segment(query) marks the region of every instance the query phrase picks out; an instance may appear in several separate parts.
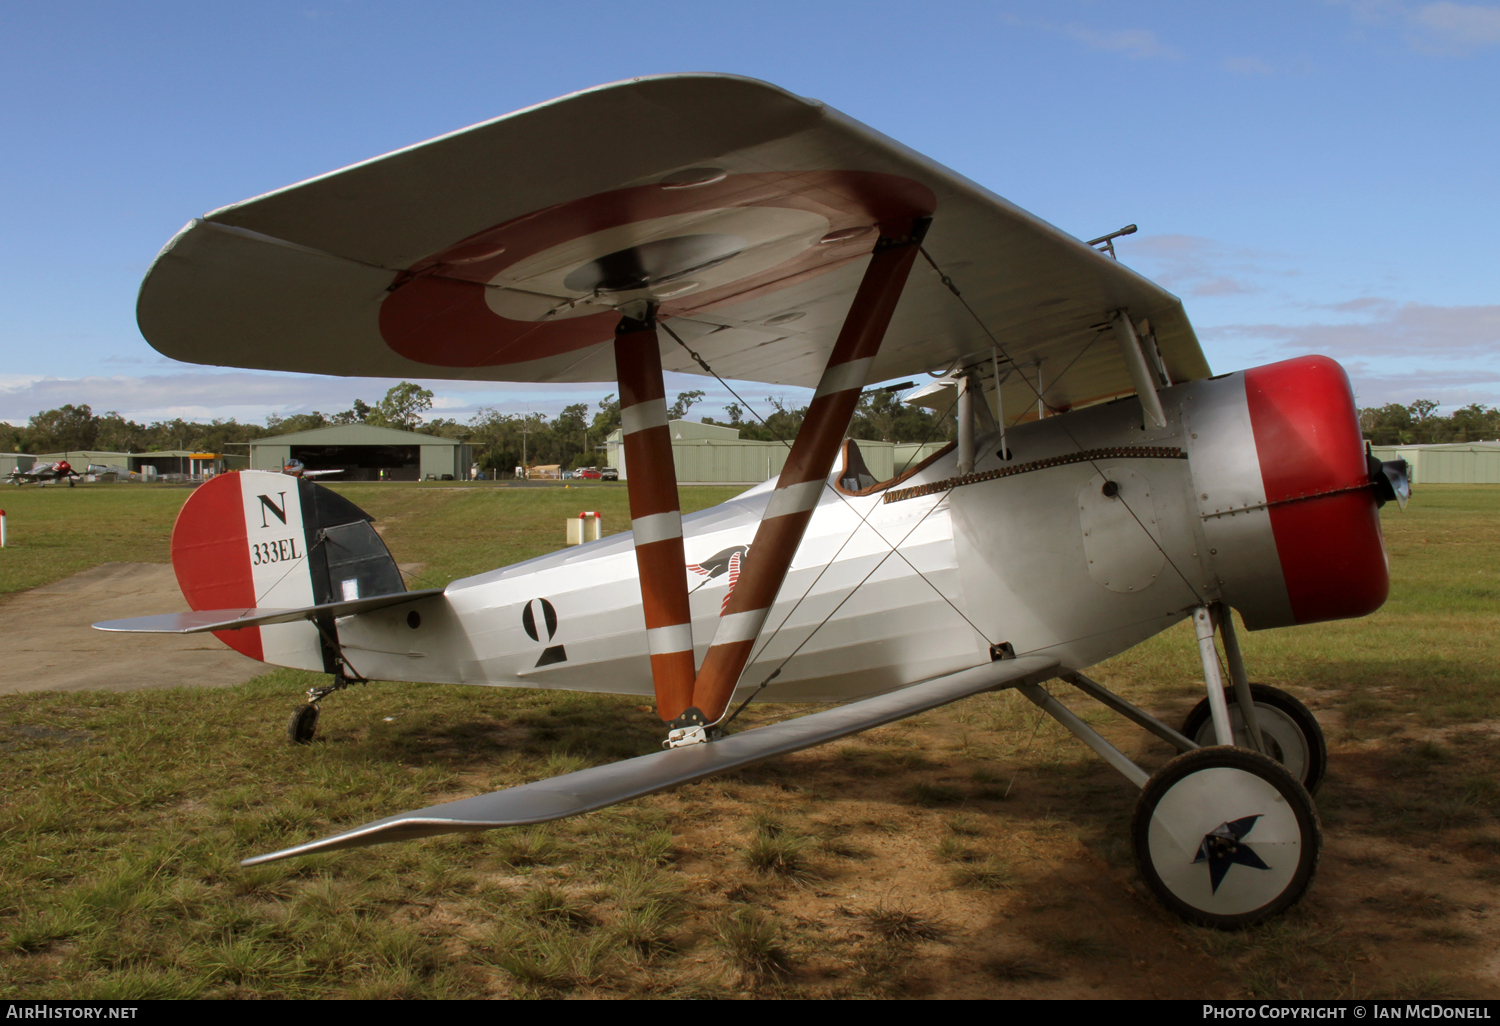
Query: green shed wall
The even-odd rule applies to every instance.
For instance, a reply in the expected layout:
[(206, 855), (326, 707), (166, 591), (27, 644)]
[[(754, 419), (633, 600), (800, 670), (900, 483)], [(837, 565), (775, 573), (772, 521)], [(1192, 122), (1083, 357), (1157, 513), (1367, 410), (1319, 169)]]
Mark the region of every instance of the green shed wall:
[(1412, 466), (1412, 483), (1427, 483), (1500, 484), (1500, 446), (1461, 445), (1457, 446), (1406, 447), (1388, 446), (1373, 447), (1372, 452), (1381, 461), (1404, 459)]

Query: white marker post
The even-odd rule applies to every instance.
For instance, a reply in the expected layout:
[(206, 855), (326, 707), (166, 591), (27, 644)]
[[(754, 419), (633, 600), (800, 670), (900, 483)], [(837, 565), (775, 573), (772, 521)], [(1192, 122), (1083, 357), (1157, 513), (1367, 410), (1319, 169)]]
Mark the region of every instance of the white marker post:
[(577, 518), (566, 521), (567, 535), (567, 545), (571, 546), (578, 545), (597, 540), (601, 537), (602, 518), (598, 512), (588, 511), (579, 513)]
[(4, 548), (7, 540), (6, 535), (6, 515), (4, 510), (0, 508), (0, 548)]

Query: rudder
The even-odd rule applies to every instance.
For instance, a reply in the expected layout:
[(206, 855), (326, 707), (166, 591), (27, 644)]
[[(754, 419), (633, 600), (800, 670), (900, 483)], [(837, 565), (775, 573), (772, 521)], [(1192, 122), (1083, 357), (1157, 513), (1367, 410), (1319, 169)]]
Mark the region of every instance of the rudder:
[[(261, 470), (221, 474), (196, 489), (177, 517), (172, 536), (172, 563), (183, 595), (192, 609), (299, 608), (347, 599), (398, 593), (406, 591), (393, 558), (369, 523), (374, 519), (342, 496), (311, 481)], [(277, 665), (327, 672), (337, 670), (336, 626), (330, 618), (326, 623), (296, 622), (214, 632), (227, 645), (252, 658)]]

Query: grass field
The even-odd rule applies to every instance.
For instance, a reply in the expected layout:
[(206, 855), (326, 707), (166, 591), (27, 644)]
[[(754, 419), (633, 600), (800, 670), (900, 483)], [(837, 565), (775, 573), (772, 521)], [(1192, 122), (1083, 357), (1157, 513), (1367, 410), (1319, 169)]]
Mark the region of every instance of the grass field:
[[(1290, 916), (1242, 935), (1184, 927), (1140, 891), (1125, 838), (1133, 792), (1015, 694), (987, 695), (819, 749), (550, 827), (388, 845), (242, 870), (238, 859), (388, 814), (650, 751), (661, 734), (655, 715), (636, 698), (379, 682), (339, 694), (327, 703), (318, 744), (296, 749), (282, 741), (282, 723), (313, 675), (278, 670), (235, 689), (31, 694), (0, 697), (0, 996), (13, 997), (883, 996), (1495, 996), (1493, 911), (1500, 907), (1500, 680), (1494, 644), (1500, 622), (1500, 488), (1424, 486), (1403, 515), (1388, 506), (1384, 520), (1395, 588), (1385, 608), (1365, 620), (1242, 636), (1253, 677), (1291, 689), (1316, 709), (1329, 732), (1333, 768), (1318, 801), (1329, 843), (1313, 892)], [(391, 550), (431, 585), (557, 548), (565, 517), (596, 508), (608, 533), (627, 524), (624, 489), (370, 485), (338, 487), (376, 516)], [(162, 561), (182, 489), (123, 485), (5, 492), (14, 546), (0, 553), (0, 592), (35, 586), (103, 561)], [(1168, 718), (1180, 717), (1202, 692), (1190, 631), (1176, 628), (1097, 668), (1096, 675)], [(1070, 697), (1067, 701), (1145, 764), (1170, 754)], [(708, 506), (735, 490), (684, 489), (685, 502)], [(753, 723), (796, 711), (768, 704), (746, 714)]]
[[(565, 519), (585, 510), (600, 511), (605, 535), (626, 529), (629, 522), (627, 494), (623, 485), (581, 482), (567, 486), (514, 486), (502, 483), (464, 484), (417, 483), (406, 485), (359, 483), (333, 486), (378, 519), (377, 526), (400, 563), (422, 563), (422, 586), (440, 587), (453, 579), (541, 555), (562, 546)], [(43, 585), (104, 562), (169, 562), (172, 524), (190, 492), (186, 486), (137, 483), (7, 488), (0, 492), (0, 505), (9, 515), (9, 546), (0, 552), (0, 595)], [(690, 512), (723, 502), (744, 488), (703, 486), (682, 489), (683, 511)]]

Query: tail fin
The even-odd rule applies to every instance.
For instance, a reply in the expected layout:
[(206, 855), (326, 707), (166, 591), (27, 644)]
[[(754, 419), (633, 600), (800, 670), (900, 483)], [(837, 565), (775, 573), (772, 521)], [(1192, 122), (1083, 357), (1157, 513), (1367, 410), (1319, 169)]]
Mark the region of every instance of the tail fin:
[[(342, 496), (310, 481), (278, 473), (243, 471), (219, 475), (196, 489), (178, 516), (172, 535), (172, 563), (182, 592), (193, 610), (217, 610), (255, 607), (293, 609), (406, 591), (393, 558), (370, 524), (372, 518)], [(301, 621), (214, 632), (227, 645), (252, 658), (279, 665), (333, 673), (338, 662), (332, 618), (326, 624)]]

